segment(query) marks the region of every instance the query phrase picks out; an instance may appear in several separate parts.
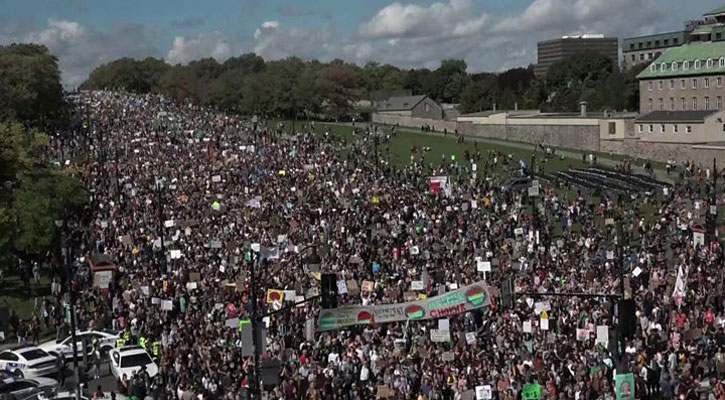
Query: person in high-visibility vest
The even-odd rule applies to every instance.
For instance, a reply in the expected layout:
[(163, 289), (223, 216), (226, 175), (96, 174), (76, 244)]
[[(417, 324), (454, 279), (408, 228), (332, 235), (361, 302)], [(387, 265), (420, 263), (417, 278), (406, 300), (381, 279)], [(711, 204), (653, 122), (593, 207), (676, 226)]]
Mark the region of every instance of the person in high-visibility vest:
[(122, 348), (125, 344), (125, 339), (123, 337), (119, 337), (116, 341), (116, 348)]
[(124, 339), (126, 343), (130, 343), (132, 341), (132, 337), (130, 329), (127, 327), (123, 334), (123, 339)]
[(141, 348), (146, 349), (146, 345), (147, 341), (145, 337), (139, 335), (138, 344)]
[(152, 350), (154, 358), (160, 359), (161, 355), (162, 347), (162, 342), (157, 340), (152, 343)]

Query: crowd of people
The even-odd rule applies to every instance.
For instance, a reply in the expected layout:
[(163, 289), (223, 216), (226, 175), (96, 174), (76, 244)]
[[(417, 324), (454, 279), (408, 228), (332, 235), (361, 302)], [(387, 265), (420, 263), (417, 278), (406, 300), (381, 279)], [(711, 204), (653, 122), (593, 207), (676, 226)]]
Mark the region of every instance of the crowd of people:
[[(120, 387), (157, 399), (239, 399), (249, 388), (254, 359), (242, 356), (242, 333), (232, 321), (283, 307), (282, 311), (264, 319), (266, 350), (261, 359), (279, 361), (279, 383), (262, 388), (267, 399), (472, 399), (483, 385), (494, 399), (519, 399), (526, 386), (537, 385), (541, 399), (615, 399), (615, 374), (633, 372), (636, 399), (725, 399), (725, 300), (722, 251), (716, 246), (696, 246), (690, 229), (707, 208), (706, 183), (686, 182), (664, 194), (636, 194), (621, 202), (613, 192), (595, 200), (584, 191), (562, 191), (542, 181), (538, 199), (533, 203), (525, 191), (501, 190), (504, 182), (520, 172), (516, 163), (500, 153), (481, 151), (433, 165), (420, 151), (404, 166), (389, 165), (389, 157), (375, 157), (371, 134), (343, 138), (325, 133), (323, 126), (297, 125), (297, 132), (281, 131), (275, 124), (241, 119), (157, 96), (109, 92), (83, 92), (76, 104), (84, 123), (73, 138), (56, 142), (64, 158), (89, 152), (93, 161), (70, 165), (80, 170), (92, 197), (93, 220), (76, 255), (108, 254), (119, 267), (106, 292), (95, 286), (86, 270), (77, 301), (80, 329), (115, 329), (128, 344), (142, 341), (159, 363), (156, 377), (126, 376)], [(361, 325), (321, 333), (317, 324), (320, 301), (292, 304), (320, 292), (320, 274), (334, 273), (351, 290), (339, 296), (339, 306), (392, 304), (436, 295), (486, 279), (492, 305), (440, 320)], [(636, 300), (635, 333), (624, 339), (624, 351), (617, 351), (617, 296)], [(449, 176), (451, 192), (430, 193), (430, 176)], [(502, 280), (511, 280), (516, 294), (508, 307), (500, 289)], [(449, 329), (449, 341), (431, 341), (431, 330)], [(267, 290), (282, 290), (284, 302), (268, 301)], [(587, 297), (545, 296), (550, 292), (604, 295)], [(251, 294), (250, 272), (255, 269), (258, 296)], [(491, 262), (490, 273), (478, 270), (480, 260)], [(645, 218), (645, 204), (654, 210), (655, 218)], [(411, 290), (413, 281), (424, 281), (423, 289)], [(612, 221), (623, 226), (619, 234)]]

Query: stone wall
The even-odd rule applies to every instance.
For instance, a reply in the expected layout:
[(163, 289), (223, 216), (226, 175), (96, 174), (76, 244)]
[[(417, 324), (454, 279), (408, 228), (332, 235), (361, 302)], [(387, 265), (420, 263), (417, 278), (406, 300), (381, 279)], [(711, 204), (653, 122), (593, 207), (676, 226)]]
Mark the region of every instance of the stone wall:
[(632, 156), (656, 161), (665, 162), (669, 160), (674, 160), (680, 163), (692, 160), (708, 165), (716, 158), (718, 164), (725, 165), (725, 147), (708, 146), (677, 143), (645, 142), (635, 139), (629, 139), (622, 141), (614, 141), (601, 140), (601, 152)]
[(398, 125), (404, 127), (408, 127), (420, 129), (422, 126), (427, 125), (436, 131), (441, 132), (445, 129), (449, 132), (454, 132), (458, 126), (456, 121), (435, 120), (424, 118), (419, 118), (407, 116), (393, 115), (388, 115), (377, 113), (372, 114), (372, 122), (377, 123), (391, 125)]

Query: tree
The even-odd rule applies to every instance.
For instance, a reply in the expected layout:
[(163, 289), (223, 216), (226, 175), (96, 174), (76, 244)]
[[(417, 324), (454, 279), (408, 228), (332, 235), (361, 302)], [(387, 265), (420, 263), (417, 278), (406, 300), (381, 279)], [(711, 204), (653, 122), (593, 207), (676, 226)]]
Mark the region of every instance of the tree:
[(0, 46), (0, 121), (15, 120), (28, 125), (39, 126), (48, 118), (55, 118), (61, 113), (63, 104), (63, 96), (57, 60), (54, 56), (50, 54), (45, 46), (33, 44), (14, 44), (7, 46)]
[(356, 76), (351, 68), (343, 64), (331, 64), (320, 71), (317, 81), (317, 85), (323, 98), (334, 115), (339, 116), (345, 113), (351, 109), (354, 103), (359, 97), (358, 84)]

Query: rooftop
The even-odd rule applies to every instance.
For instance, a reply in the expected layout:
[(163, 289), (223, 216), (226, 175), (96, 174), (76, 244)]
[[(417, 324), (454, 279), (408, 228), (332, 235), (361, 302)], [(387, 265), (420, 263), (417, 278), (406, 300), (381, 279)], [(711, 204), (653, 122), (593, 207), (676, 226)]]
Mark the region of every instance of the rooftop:
[[(725, 63), (720, 61), (721, 57), (725, 61), (725, 42), (695, 42), (676, 47), (670, 48), (653, 61), (650, 67), (642, 71), (638, 76), (639, 79), (660, 78), (665, 77), (695, 75), (712, 74), (720, 74), (725, 73)], [(708, 69), (707, 60), (712, 59), (712, 64)], [(700, 60), (699, 67), (696, 69), (695, 60)]]
[(675, 122), (688, 123), (702, 123), (708, 117), (718, 112), (718, 110), (704, 110), (700, 111), (654, 111), (644, 115), (641, 117), (636, 119), (636, 122), (653, 123), (670, 123)]
[(725, 14), (725, 6), (721, 6), (708, 12), (702, 15), (705, 16), (713, 16), (723, 14)]
[(379, 111), (405, 111), (413, 109), (420, 102), (428, 96), (423, 95), (419, 95), (415, 96), (392, 97), (380, 105)]

